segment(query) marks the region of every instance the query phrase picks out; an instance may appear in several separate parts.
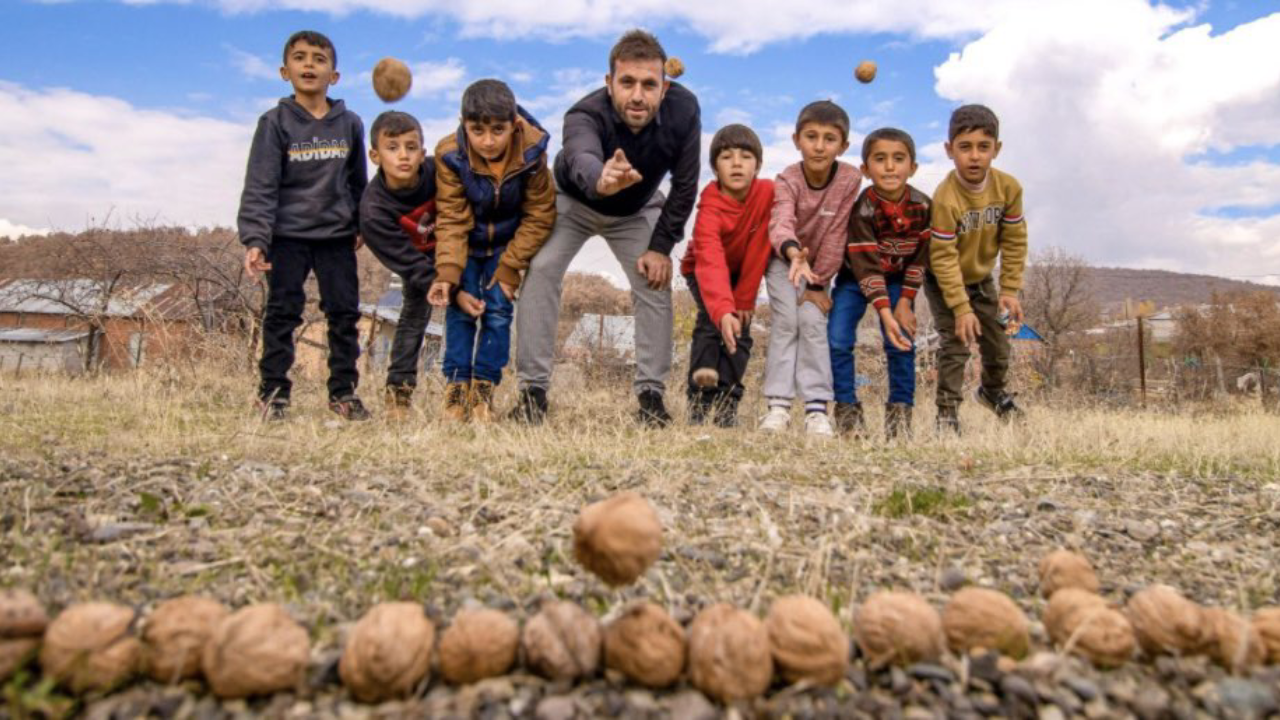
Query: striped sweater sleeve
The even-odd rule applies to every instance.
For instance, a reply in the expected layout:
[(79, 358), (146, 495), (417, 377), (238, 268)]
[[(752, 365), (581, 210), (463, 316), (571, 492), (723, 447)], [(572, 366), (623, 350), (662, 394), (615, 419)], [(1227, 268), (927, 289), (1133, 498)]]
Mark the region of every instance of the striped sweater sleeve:
[(1000, 225), (1000, 295), (1017, 297), (1022, 286), (1024, 269), (1028, 253), (1028, 233), (1023, 208), (1022, 187), (1015, 181), (1010, 179), (1010, 193)]
[(855, 204), (850, 216), (847, 255), (849, 266), (859, 284), (859, 288), (866, 299), (877, 309), (889, 307), (889, 298), (883, 273), (880, 266), (879, 251), (874, 229), (875, 204), (864, 191)]

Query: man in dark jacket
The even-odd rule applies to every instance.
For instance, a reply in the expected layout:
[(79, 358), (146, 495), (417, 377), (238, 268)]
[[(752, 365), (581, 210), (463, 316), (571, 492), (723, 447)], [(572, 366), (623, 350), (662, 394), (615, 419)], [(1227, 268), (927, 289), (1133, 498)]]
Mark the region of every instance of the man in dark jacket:
[[(550, 384), (563, 278), (569, 264), (590, 236), (601, 235), (624, 268), (631, 286), (636, 326), (636, 374), (634, 384), (640, 407), (637, 417), (644, 425), (663, 426), (671, 422), (662, 398), (672, 359), (671, 250), (681, 239), (696, 199), (700, 157), (700, 107), (690, 90), (665, 78), (665, 52), (654, 36), (638, 29), (624, 34), (611, 51), (606, 86), (582, 98), (565, 116), (563, 146), (555, 161), (554, 174), (558, 190), (556, 223), (551, 236), (529, 265), (517, 320), (517, 368), (522, 392), (513, 416), (528, 422), (540, 422), (548, 408), (546, 392)], [(657, 187), (669, 173), (671, 177), (670, 197), (665, 199)]]

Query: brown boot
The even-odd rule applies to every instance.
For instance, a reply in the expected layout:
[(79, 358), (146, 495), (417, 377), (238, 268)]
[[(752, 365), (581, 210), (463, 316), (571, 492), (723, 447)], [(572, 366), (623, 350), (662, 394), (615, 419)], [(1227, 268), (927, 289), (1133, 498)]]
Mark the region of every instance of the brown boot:
[(912, 406), (904, 403), (886, 403), (885, 408), (885, 421), (884, 425), (886, 440), (903, 439), (909, 439), (912, 433), (912, 418), (913, 410)]
[(387, 385), (385, 392), (385, 417), (389, 422), (398, 423), (404, 422), (409, 418), (413, 389), (410, 385), (398, 386)]
[(494, 385), (491, 381), (472, 379), (468, 401), (468, 408), (471, 420), (477, 423), (488, 423), (493, 421), (492, 401), (494, 390)]
[(442, 416), (446, 421), (455, 422), (466, 422), (468, 418), (468, 397), (470, 389), (470, 382), (456, 382), (447, 384), (445, 391), (445, 398)]
[(837, 402), (835, 406), (834, 415), (836, 430), (841, 436), (852, 437), (859, 439), (865, 438), (867, 432), (862, 403), (847, 403)]

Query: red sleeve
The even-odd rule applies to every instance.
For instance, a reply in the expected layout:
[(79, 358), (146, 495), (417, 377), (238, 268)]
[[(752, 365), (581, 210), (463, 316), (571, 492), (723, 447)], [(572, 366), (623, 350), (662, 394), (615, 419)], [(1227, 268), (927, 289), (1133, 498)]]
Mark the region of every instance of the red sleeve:
[(712, 202), (707, 201), (707, 192), (718, 192), (713, 181), (704, 191), (698, 207), (692, 241), (692, 252), (694, 256), (694, 272), (704, 304), (713, 322), (717, 327), (724, 315), (734, 312), (734, 299), (721, 234), (723, 224), (721, 214)]
[(755, 311), (760, 284), (772, 257), (772, 252), (768, 232), (768, 221), (773, 202), (774, 186), (771, 180), (757, 180), (761, 185), (760, 192), (753, 198), (745, 219), (749, 228), (756, 228), (747, 239), (747, 247), (738, 276), (738, 284), (734, 291), (736, 308), (741, 311)]

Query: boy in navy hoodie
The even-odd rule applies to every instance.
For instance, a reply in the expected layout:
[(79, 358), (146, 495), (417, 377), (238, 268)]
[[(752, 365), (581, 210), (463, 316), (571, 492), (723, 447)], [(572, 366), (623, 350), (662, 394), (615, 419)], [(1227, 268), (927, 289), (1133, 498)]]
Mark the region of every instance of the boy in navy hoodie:
[(301, 323), (306, 298), (303, 284), (314, 270), (328, 327), (329, 409), (348, 420), (365, 420), (370, 416), (356, 395), (357, 374), (359, 301), (356, 255), (358, 244), (358, 204), (367, 182), (362, 121), (339, 100), (328, 99), (327, 89), (339, 80), (335, 47), (325, 35), (312, 31), (300, 31), (291, 36), (285, 45), (280, 77), (291, 83), (294, 92), (261, 117), (251, 147), (238, 219), (238, 236), (247, 249), (243, 267), (251, 278), (266, 272), (269, 298), (263, 323), (263, 353), (260, 363), (259, 409), (266, 419), (284, 419), (293, 385), (287, 375), (295, 359), (294, 332)]

